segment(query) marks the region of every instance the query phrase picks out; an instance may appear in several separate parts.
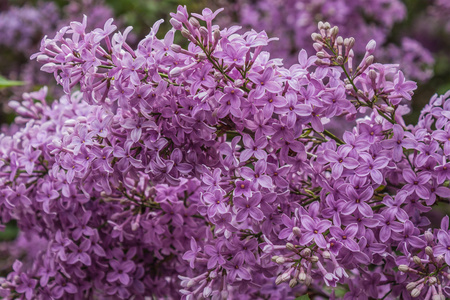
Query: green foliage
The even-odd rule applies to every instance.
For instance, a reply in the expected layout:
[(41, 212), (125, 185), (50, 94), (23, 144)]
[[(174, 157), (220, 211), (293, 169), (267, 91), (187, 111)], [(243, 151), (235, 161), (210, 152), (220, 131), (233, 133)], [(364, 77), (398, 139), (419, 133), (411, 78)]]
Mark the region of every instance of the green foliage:
[(22, 81), (17, 81), (9, 80), (1, 76), (0, 77), (0, 89), (10, 87), (16, 86), (20, 86), (24, 84)]

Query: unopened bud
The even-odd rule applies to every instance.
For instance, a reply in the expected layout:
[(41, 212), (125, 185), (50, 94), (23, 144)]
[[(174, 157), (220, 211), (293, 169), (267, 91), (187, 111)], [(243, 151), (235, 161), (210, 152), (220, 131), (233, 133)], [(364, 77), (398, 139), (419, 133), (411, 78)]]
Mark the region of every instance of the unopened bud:
[(170, 47), (171, 50), (176, 53), (181, 53), (182, 48), (181, 47), (181, 46), (176, 44), (172, 44)]
[(283, 282), (282, 279), (282, 275), (280, 275), (276, 278), (275, 282), (277, 286), (278, 285), (282, 283)]
[(313, 43), (313, 48), (315, 49), (316, 53), (317, 51), (321, 51), (323, 49), (323, 45), (319, 43)]
[(172, 18), (169, 22), (170, 22), (174, 29), (179, 30), (183, 29), (181, 28), (183, 27), (181, 22), (177, 20)]
[(338, 36), (336, 39), (336, 44), (340, 46), (343, 45), (344, 41), (342, 37), (343, 36)]
[(192, 279), (190, 280), (189, 280), (187, 284), (187, 288), (189, 288), (195, 285), (196, 283), (197, 282), (193, 279)]
[(306, 248), (301, 251), (301, 255), (305, 257), (310, 256), (311, 252), (311, 249), (310, 248)]
[(433, 284), (437, 283), (437, 278), (433, 276), (431, 277), (429, 277), (428, 283), (431, 285), (435, 285)]
[(301, 229), (298, 227), (293, 227), (293, 231), (294, 235), (298, 236), (299, 238), (301, 235)]
[(182, 36), (190, 40), (194, 39), (193, 38), (193, 37), (189, 31), (185, 28), (182, 28), (181, 31)]
[(344, 62), (344, 58), (342, 56), (338, 56), (336, 59), (336, 63), (340, 65), (342, 65)]
[(420, 294), (421, 292), (422, 291), (416, 288), (414, 288), (411, 292), (411, 296), (414, 297), (418, 297)]
[(321, 59), (322, 59), (327, 57), (325, 53), (326, 52), (320, 51), (316, 53), (316, 56)]
[(413, 259), (414, 263), (418, 265), (421, 265), (422, 264), (421, 260), (418, 256), (414, 256)]
[(211, 271), (209, 274), (209, 278), (213, 279), (217, 277), (217, 272), (215, 271)]
[(442, 255), (438, 255), (436, 258), (436, 262), (439, 264), (443, 264), (445, 261), (444, 256)]
[(200, 28), (200, 26), (201, 26), (199, 22), (196, 18), (192, 17), (189, 20), (189, 22), (192, 26), (196, 28)]
[(275, 255), (276, 256), (272, 256), (271, 259), (273, 262), (277, 262), (275, 261), (277, 260), (279, 256)]
[(374, 60), (374, 56), (372, 55), (368, 56), (365, 60), (366, 67), (367, 66), (368, 66), (372, 64), (373, 64)]
[(204, 27), (203, 26), (199, 28), (199, 31), (202, 36), (206, 37), (208, 34), (208, 30)]
[(285, 257), (279, 256), (276, 260), (275, 262), (278, 264), (282, 264), (286, 262), (286, 261)]
[(197, 54), (196, 57), (201, 60), (203, 60), (207, 58), (206, 54), (202, 52), (201, 52)]
[(281, 280), (284, 282), (288, 281), (291, 277), (290, 272), (286, 272), (281, 275)]
[(326, 29), (324, 27), (324, 23), (321, 21), (319, 21), (318, 24), (318, 28), (319, 30)]
[(298, 283), (298, 281), (294, 278), (292, 278), (289, 283), (289, 287), (294, 288)]
[(437, 294), (435, 295), (433, 295), (431, 299), (434, 300), (442, 300), (440, 299), (445, 300), (445, 298), (442, 294), (442, 296)]
[(170, 76), (173, 77), (177, 77), (181, 75), (183, 71), (181, 67), (176, 67), (172, 69), (169, 73)]
[(332, 37), (336, 37), (339, 32), (339, 28), (337, 26), (333, 26), (335, 27), (331, 28), (330, 32)]
[(287, 242), (289, 243), (286, 243), (286, 249), (291, 250), (289, 251), (294, 251), (295, 250), (295, 246), (291, 243)]
[(319, 260), (318, 256), (313, 255), (312, 257), (311, 255), (311, 262), (317, 262)]
[(376, 47), (376, 41), (372, 39), (373, 40), (370, 40), (366, 46), (366, 51), (370, 54), (371, 54), (375, 51)]
[(298, 276), (298, 280), (303, 283), (306, 279), (306, 274), (302, 269)]
[(349, 48), (351, 49), (351, 47), (352, 49), (355, 43), (355, 39), (352, 37), (348, 38), (344, 40), (344, 45)]
[(433, 250), (432, 247), (428, 246), (425, 248), (425, 253), (429, 256), (434, 256)]
[(49, 62), (49, 56), (41, 54), (42, 55), (38, 55), (36, 60), (41, 63), (45, 63)]
[(322, 256), (324, 259), (330, 259), (331, 255), (329, 251), (323, 251)]
[(375, 70), (371, 69), (368, 73), (369, 78), (372, 80), (376, 80), (377, 76), (377, 74)]
[(404, 273), (408, 272), (410, 268), (408, 267), (410, 266), (404, 265), (403, 264), (398, 266), (399, 271), (404, 272)]
[(210, 286), (206, 286), (203, 291), (203, 295), (205, 299), (209, 297), (211, 295), (212, 291), (211, 287)]
[(411, 282), (407, 284), (406, 288), (408, 291), (412, 291), (418, 284), (415, 282)]
[(216, 29), (215, 29), (213, 33), (214, 37), (214, 40), (217, 41), (221, 38), (221, 35), (220, 30)]
[(323, 22), (323, 29), (327, 30), (331, 28), (331, 26), (329, 22), (325, 22), (324, 24)]
[(434, 240), (434, 236), (432, 232), (429, 230), (428, 230), (424, 232), (424, 237), (427, 242), (430, 242)]
[(322, 41), (322, 36), (320, 34), (316, 33), (312, 33), (311, 36), (312, 40), (318, 42), (318, 41)]

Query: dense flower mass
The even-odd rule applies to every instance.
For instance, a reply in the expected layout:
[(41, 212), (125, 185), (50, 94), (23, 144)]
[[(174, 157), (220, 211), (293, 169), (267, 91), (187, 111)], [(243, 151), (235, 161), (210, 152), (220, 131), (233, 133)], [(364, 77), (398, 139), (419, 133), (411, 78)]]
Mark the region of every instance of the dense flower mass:
[[(42, 70), (53, 74), (67, 95), (47, 105), (45, 89), (24, 95), (21, 102), (11, 102), (19, 128), (5, 131), (0, 138), (0, 200), (2, 224), (14, 219), (25, 236), (38, 240), (35, 251), (14, 263), (11, 272), (1, 279), (0, 295), (7, 299), (108, 299), (112, 297), (141, 299), (145, 297), (182, 299), (292, 299), (303, 294), (315, 299), (394, 299), (398, 298), (443, 299), (450, 296), (450, 233), (448, 216), (442, 219), (440, 228), (433, 229), (424, 213), (450, 196), (450, 92), (432, 98), (416, 126), (407, 126), (401, 117), (409, 111), (404, 102), (410, 100), (416, 87), (396, 65), (375, 64), (376, 41), (370, 41), (360, 62), (353, 54), (356, 39), (339, 37), (337, 28), (321, 22), (313, 36), (315, 55), (300, 50), (297, 63), (288, 68), (262, 49), (272, 41), (264, 31), (239, 33), (239, 26), (221, 29), (212, 22), (220, 10), (189, 15), (184, 6), (171, 15), (172, 29), (161, 39), (156, 37), (161, 21), (157, 21), (135, 50), (126, 42), (131, 27), (120, 33), (109, 19), (102, 28), (86, 31), (87, 19), (62, 28), (53, 38), (44, 38), (35, 59), (43, 64)], [(340, 136), (332, 133), (334, 117), (345, 117), (356, 125)], [(190, 42), (186, 49), (173, 43), (177, 31)]]

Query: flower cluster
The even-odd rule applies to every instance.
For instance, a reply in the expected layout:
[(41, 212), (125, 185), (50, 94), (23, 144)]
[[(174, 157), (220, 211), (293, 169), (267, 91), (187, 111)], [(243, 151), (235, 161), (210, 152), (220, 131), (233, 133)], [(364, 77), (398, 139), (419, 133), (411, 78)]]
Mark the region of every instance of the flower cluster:
[[(158, 21), (134, 50), (126, 41), (131, 28), (116, 33), (111, 19), (101, 28), (86, 32), (87, 19), (62, 28), (54, 37), (42, 40), (40, 52), (33, 55), (63, 88), (66, 95), (49, 106), (45, 101), (46, 90), (24, 95), (23, 102), (12, 102), (20, 129), (0, 136), (0, 201), (2, 223), (15, 219), (23, 232), (40, 238), (42, 246), (31, 261), (15, 261), (9, 274), (0, 280), (0, 295), (8, 299), (91, 298), (134, 298), (235, 299), (288, 299), (304, 294), (319, 298), (335, 298), (345, 292), (345, 299), (416, 297), (442, 299), (449, 296), (450, 234), (447, 216), (439, 229), (433, 229), (424, 213), (450, 196), (450, 94), (435, 96), (423, 112), (417, 126), (406, 126), (402, 118), (409, 110), (403, 102), (411, 99), (417, 83), (407, 80), (397, 66), (374, 63), (375, 40), (368, 43), (361, 61), (354, 57), (355, 39), (338, 36), (338, 28), (319, 21), (318, 32), (312, 34), (315, 56), (300, 50), (297, 63), (288, 68), (262, 49), (272, 41), (264, 31), (238, 33), (239, 27), (221, 29), (212, 23), (219, 11), (203, 10), (201, 14), (189, 14), (184, 6), (171, 15), (172, 29), (160, 40), (156, 35), (162, 21)], [(338, 136), (333, 133), (333, 119), (341, 116), (353, 121), (361, 114), (353, 128)], [(186, 49), (172, 42), (177, 31), (190, 42)]]
[[(272, 44), (269, 48), (271, 53), (277, 57), (282, 57), (288, 65), (296, 63), (296, 54), (301, 49), (311, 50), (310, 43), (310, 35), (315, 29), (315, 24), (319, 21), (326, 21), (338, 26), (346, 35), (354, 37), (362, 43), (357, 43), (353, 49), (356, 55), (363, 55), (365, 50), (363, 43), (372, 38), (379, 44), (384, 46), (380, 49), (377, 56), (381, 61), (400, 64), (407, 77), (422, 81), (428, 81), (432, 75), (434, 61), (429, 50), (423, 47), (418, 41), (411, 38), (405, 38), (396, 43), (392, 43), (392, 37), (394, 25), (405, 20), (409, 11), (401, 0), (389, 1), (384, 0), (366, 1), (356, 1), (346, 0), (334, 1), (318, 0), (314, 1), (298, 0), (277, 1), (269, 0), (256, 1), (238, 0), (231, 4), (227, 3), (227, 13), (221, 17), (221, 24), (227, 24), (237, 19), (238, 24), (251, 28), (268, 30), (270, 34), (279, 37), (282, 42)], [(430, 22), (430, 16), (422, 16)], [(225, 1), (219, 1), (220, 5), (225, 5)]]

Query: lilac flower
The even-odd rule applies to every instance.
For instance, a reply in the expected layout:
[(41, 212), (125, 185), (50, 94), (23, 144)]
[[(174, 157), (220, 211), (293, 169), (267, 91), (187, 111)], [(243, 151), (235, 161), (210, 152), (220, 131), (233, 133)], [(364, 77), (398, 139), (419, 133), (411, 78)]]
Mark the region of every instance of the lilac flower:
[(272, 180), (268, 175), (264, 175), (265, 172), (267, 167), (267, 163), (263, 160), (259, 160), (255, 165), (253, 170), (247, 167), (242, 167), (241, 170), (241, 174), (243, 178), (249, 180), (253, 181), (257, 184), (259, 184), (263, 187), (270, 188), (272, 187)]
[(409, 194), (410, 194), (415, 192), (418, 196), (424, 199), (428, 199), (430, 196), (430, 191), (427, 185), (431, 177), (429, 173), (422, 172), (416, 175), (413, 171), (407, 169), (403, 171), (403, 176), (407, 184), (401, 189)]
[(239, 209), (235, 219), (239, 222), (246, 220), (249, 216), (254, 219), (260, 221), (262, 220), (264, 216), (262, 212), (258, 207), (258, 206), (261, 201), (261, 193), (254, 193), (252, 197), (247, 198), (237, 197), (233, 199), (235, 206)]
[(110, 260), (109, 264), (113, 270), (107, 274), (107, 280), (110, 282), (114, 282), (118, 280), (124, 285), (128, 285), (130, 281), (130, 276), (127, 274), (129, 273), (134, 269), (135, 265), (132, 261), (118, 262), (120, 261), (114, 260)]
[(403, 226), (399, 222), (395, 221), (395, 217), (396, 211), (394, 210), (386, 210), (381, 214), (379, 214), (375, 216), (380, 222), (381, 229), (380, 230), (380, 241), (384, 243), (388, 241), (391, 236), (392, 231), (396, 232), (400, 232), (403, 230)]
[(305, 232), (301, 234), (300, 243), (306, 245), (314, 239), (315, 243), (321, 248), (326, 248), (327, 244), (323, 235), (326, 230), (330, 228), (331, 224), (330, 220), (325, 220), (317, 221), (313, 219), (307, 215), (303, 215), (301, 220), (302, 226)]
[(222, 255), (221, 253), (222, 243), (219, 242), (219, 243), (214, 246), (209, 245), (205, 245), (205, 253), (211, 257), (208, 259), (208, 263), (207, 265), (208, 269), (212, 269), (217, 265), (221, 265), (219, 266), (225, 265), (226, 261)]
[(91, 244), (90, 240), (86, 239), (85, 239), (79, 244), (81, 245), (78, 245), (74, 243), (70, 243), (68, 247), (71, 251), (71, 252), (67, 257), (67, 262), (70, 264), (74, 264), (78, 262), (80, 262), (86, 266), (90, 266), (91, 264), (91, 258), (88, 252), (90, 250)]
[(382, 141), (382, 144), (384, 148), (388, 148), (389, 149), (393, 148), (393, 155), (394, 161), (398, 161), (397, 162), (401, 160), (403, 155), (403, 147), (407, 149), (415, 148), (417, 144), (414, 140), (407, 135), (406, 134), (407, 138), (403, 138), (405, 137), (405, 133), (403, 129), (400, 125), (396, 124), (393, 127), (393, 136), (390, 140), (386, 140)]
[(251, 276), (249, 272), (244, 266), (244, 260), (243, 256), (235, 256), (234, 258), (226, 263), (225, 266), (228, 271), (228, 275), (227, 276), (230, 281), (233, 282), (235, 281), (236, 277), (238, 277), (244, 280), (250, 280)]
[(353, 169), (357, 168), (359, 164), (357, 160), (351, 157), (347, 156), (350, 151), (350, 148), (339, 147), (337, 152), (327, 149), (324, 152), (324, 157), (328, 162), (332, 163), (332, 176), (336, 179), (340, 177), (344, 169), (344, 167), (348, 169)]
[(29, 278), (25, 273), (21, 273), (23, 274), (20, 274), (20, 284), (17, 286), (16, 291), (21, 294), (25, 294), (26, 299), (32, 299), (33, 294), (34, 292), (34, 288), (35, 288), (37, 284), (37, 280), (35, 279)]
[(362, 192), (363, 193), (358, 194), (352, 186), (347, 186), (346, 193), (348, 201), (342, 209), (342, 214), (346, 215), (350, 214), (357, 210), (366, 217), (372, 217), (373, 213), (372, 208), (365, 202), (371, 199), (373, 195), (373, 191), (372, 187), (369, 187)]
[(297, 116), (303, 116), (301, 117), (311, 116), (313, 109), (309, 104), (303, 104), (299, 103), (297, 95), (293, 92), (286, 93), (287, 104), (283, 107), (278, 107), (275, 111), (282, 114), (287, 114), (287, 124), (289, 128), (293, 127), (297, 119)]
[(443, 230), (439, 230), (438, 234), (437, 234), (439, 242), (434, 248), (434, 251), (435, 255), (444, 255), (445, 260), (448, 265), (450, 261), (450, 235), (446, 232)]
[(392, 232), (392, 239), (400, 242), (397, 249), (401, 249), (407, 246), (408, 244), (416, 248), (420, 248), (421, 249), (425, 247), (426, 246), (426, 242), (422, 239), (417, 236), (418, 234), (418, 229), (414, 227), (413, 223), (411, 221), (407, 220), (404, 224), (403, 232)]
[(389, 159), (385, 157), (379, 157), (374, 160), (371, 156), (362, 156), (363, 161), (360, 165), (355, 171), (358, 175), (362, 176), (366, 176), (370, 174), (371, 177), (374, 182), (378, 184), (381, 184), (383, 180), (383, 176), (380, 170), (384, 169), (388, 164), (389, 163)]
[(245, 144), (246, 149), (241, 152), (240, 157), (240, 161), (242, 162), (246, 161), (254, 155), (257, 159), (261, 159), (266, 160), (267, 156), (267, 153), (263, 150), (267, 144), (267, 139), (263, 136), (259, 138), (254, 141), (249, 135), (245, 134), (243, 138), (244, 146)]
[(255, 98), (259, 98), (263, 95), (265, 91), (267, 91), (271, 93), (277, 93), (281, 91), (281, 87), (274, 79), (274, 69), (269, 67), (264, 70), (262, 74), (256, 73), (249, 74), (248, 77), (256, 86), (256, 94)]

